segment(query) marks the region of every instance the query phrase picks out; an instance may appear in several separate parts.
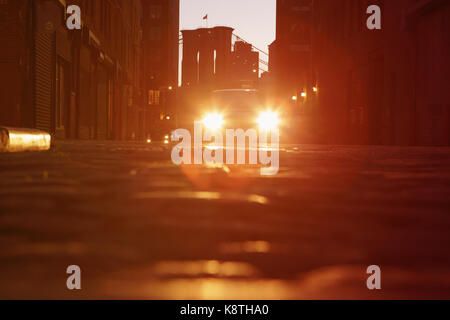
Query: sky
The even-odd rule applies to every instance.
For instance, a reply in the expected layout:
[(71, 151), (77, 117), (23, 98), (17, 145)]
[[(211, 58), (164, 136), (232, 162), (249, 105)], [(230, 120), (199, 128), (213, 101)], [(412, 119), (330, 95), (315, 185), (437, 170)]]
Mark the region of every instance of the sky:
[[(268, 53), (268, 45), (275, 40), (275, 33), (276, 29), (275, 25), (276, 17), (276, 0), (180, 0), (180, 30), (187, 29), (196, 29), (200, 27), (206, 27), (206, 21), (202, 19), (208, 13), (208, 27), (221, 26), (229, 26), (235, 29), (234, 33), (238, 35), (258, 48)], [(267, 56), (261, 55), (261, 59), (267, 60)]]

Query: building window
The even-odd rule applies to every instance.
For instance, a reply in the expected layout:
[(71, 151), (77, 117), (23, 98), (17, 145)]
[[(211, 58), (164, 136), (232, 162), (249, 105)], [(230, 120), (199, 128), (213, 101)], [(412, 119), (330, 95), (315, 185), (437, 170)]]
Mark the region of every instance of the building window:
[(150, 19), (155, 20), (160, 19), (162, 14), (162, 9), (161, 5), (152, 5), (149, 7), (150, 15), (149, 13)]
[(160, 103), (160, 91), (158, 90), (149, 90), (148, 93), (148, 104), (151, 105), (159, 105)]

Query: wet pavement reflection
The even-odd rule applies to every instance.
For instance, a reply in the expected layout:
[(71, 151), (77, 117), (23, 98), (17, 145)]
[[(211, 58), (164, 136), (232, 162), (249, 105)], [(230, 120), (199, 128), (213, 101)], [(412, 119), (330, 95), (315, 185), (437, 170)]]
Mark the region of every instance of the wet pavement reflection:
[[(280, 171), (276, 176), (262, 177), (257, 166), (227, 166), (223, 165), (175, 166), (170, 162), (170, 148), (164, 145), (108, 142), (57, 142), (50, 152), (37, 153), (0, 154), (0, 298), (58, 298), (211, 299), (305, 299), (450, 298), (449, 256), (450, 152), (447, 148), (403, 148), (283, 145), (280, 154)], [(66, 290), (66, 267), (73, 264), (80, 265), (82, 272), (82, 290), (76, 293)], [(374, 264), (381, 265), (383, 291), (368, 291), (366, 267)]]

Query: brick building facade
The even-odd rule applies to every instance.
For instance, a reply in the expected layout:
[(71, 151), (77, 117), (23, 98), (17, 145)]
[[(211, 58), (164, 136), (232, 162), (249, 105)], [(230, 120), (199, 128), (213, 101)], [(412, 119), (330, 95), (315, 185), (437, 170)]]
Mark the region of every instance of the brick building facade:
[(178, 76), (179, 56), (179, 0), (142, 0), (144, 13), (143, 34), (144, 44), (143, 48), (144, 56), (144, 72), (143, 77), (145, 90), (147, 114), (146, 120), (150, 127), (169, 127), (173, 126), (177, 113)]
[[(449, 1), (431, 0), (368, 1), (364, 0), (278, 0), (277, 23), (277, 38), (270, 48), (270, 70), (279, 88), (284, 88), (277, 93), (286, 101), (297, 92), (304, 92), (304, 99), (300, 94), (292, 107), (296, 108), (307, 108), (312, 119), (315, 142), (338, 143), (416, 145), (450, 145), (450, 116), (449, 73), (450, 5)], [(366, 27), (367, 7), (376, 4), (382, 9), (382, 30), (370, 30)], [(284, 74), (290, 69), (291, 78), (286, 86)]]
[[(149, 110), (145, 75), (149, 74), (151, 70), (142, 71), (144, 67), (149, 68), (143, 55), (144, 15), (143, 3), (147, 4), (153, 0), (73, 0), (69, 1), (65, 0), (5, 0), (0, 2), (0, 40), (3, 44), (0, 54), (0, 66), (3, 71), (0, 80), (2, 103), (0, 118), (0, 125), (44, 129), (58, 138), (103, 139), (145, 139), (151, 124), (146, 120)], [(70, 30), (66, 27), (67, 7), (72, 4), (81, 7), (82, 30)], [(172, 30), (173, 36), (178, 40), (178, 24)], [(178, 80), (173, 79), (175, 87)]]

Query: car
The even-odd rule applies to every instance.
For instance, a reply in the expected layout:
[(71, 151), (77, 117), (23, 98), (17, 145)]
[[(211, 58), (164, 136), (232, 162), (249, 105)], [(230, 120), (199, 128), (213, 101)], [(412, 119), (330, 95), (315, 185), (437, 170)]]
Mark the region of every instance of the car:
[(237, 129), (248, 129), (267, 130), (279, 128), (280, 120), (278, 112), (264, 104), (261, 94), (255, 89), (227, 89), (225, 90), (216, 90), (212, 92), (211, 103), (204, 111), (202, 122), (205, 128), (212, 130)]
[(147, 136), (146, 142), (149, 143), (155, 143), (170, 144), (172, 132), (173, 131), (166, 128), (167, 129), (160, 129), (158, 130), (154, 129), (151, 134)]

